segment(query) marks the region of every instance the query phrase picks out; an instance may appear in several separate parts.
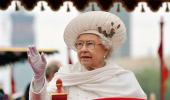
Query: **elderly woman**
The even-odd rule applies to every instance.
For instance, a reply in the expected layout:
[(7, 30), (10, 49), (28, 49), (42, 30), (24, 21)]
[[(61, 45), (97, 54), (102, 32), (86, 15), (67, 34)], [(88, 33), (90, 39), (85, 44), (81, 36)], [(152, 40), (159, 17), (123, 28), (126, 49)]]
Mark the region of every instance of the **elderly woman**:
[(34, 72), (34, 76), (31, 84), (30, 93), (30, 100), (50, 100), (50, 93), (56, 92), (56, 88), (55, 84), (57, 79), (61, 79), (63, 82), (64, 91), (68, 93), (68, 100), (91, 100), (101, 98), (136, 98), (142, 100), (146, 99), (146, 96), (132, 72), (124, 69), (116, 64), (111, 58), (111, 54), (117, 49), (121, 46), (125, 39), (126, 35), (126, 29), (124, 23), (115, 15), (108, 12), (98, 11), (93, 11), (91, 12), (87, 12), (80, 15), (72, 20), (67, 26), (64, 33), (64, 40), (68, 47), (76, 51), (78, 56), (79, 62), (74, 65), (63, 67), (60, 68), (51, 81), (48, 85), (45, 76), (45, 70), (46, 62), (44, 54), (39, 54), (35, 47), (29, 47), (28, 54), (28, 58)]

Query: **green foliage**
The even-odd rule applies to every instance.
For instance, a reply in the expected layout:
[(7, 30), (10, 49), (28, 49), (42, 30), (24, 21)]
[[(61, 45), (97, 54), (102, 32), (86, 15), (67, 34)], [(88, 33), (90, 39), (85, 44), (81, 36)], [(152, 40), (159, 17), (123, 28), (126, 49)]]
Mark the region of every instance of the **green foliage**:
[[(138, 80), (143, 90), (144, 90), (148, 97), (149, 99), (149, 95), (152, 93), (155, 93), (157, 99), (155, 100), (159, 100), (160, 98), (160, 71), (155, 69), (151, 69), (152, 68), (148, 69), (145, 69), (139, 72), (137, 72), (135, 73)], [(170, 80), (168, 80), (167, 83), (167, 88), (165, 96), (165, 100), (169, 100), (170, 96), (169, 94), (170, 92)]]

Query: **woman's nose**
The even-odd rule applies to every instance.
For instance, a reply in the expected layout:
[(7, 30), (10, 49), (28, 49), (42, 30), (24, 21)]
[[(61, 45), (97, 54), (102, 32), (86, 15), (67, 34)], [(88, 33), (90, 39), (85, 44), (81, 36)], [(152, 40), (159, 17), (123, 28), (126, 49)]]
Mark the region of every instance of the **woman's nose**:
[(86, 44), (84, 44), (81, 49), (81, 51), (87, 51), (88, 50)]

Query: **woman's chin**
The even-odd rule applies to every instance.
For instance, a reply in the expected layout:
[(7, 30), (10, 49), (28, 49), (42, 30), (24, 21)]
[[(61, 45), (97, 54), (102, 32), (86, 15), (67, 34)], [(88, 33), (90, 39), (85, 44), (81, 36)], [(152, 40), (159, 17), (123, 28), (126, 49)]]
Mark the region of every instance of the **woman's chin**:
[(84, 60), (80, 62), (82, 63), (81, 64), (85, 66), (90, 66), (91, 64), (91, 62), (89, 61)]
[(90, 63), (88, 62), (81, 62), (81, 64), (86, 65), (90, 65)]
[(91, 64), (83, 63), (85, 64), (82, 64), (86, 69), (90, 71), (95, 69), (91, 67)]

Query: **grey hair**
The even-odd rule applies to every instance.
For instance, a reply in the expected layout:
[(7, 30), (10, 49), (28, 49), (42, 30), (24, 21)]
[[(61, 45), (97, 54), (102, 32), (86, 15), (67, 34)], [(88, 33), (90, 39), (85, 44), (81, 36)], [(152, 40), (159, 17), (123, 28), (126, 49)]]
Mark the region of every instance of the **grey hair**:
[(101, 41), (104, 47), (109, 50), (108, 54), (106, 55), (106, 59), (110, 57), (111, 57), (111, 56), (113, 52), (112, 42), (110, 40), (103, 36), (99, 35)]

